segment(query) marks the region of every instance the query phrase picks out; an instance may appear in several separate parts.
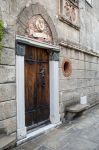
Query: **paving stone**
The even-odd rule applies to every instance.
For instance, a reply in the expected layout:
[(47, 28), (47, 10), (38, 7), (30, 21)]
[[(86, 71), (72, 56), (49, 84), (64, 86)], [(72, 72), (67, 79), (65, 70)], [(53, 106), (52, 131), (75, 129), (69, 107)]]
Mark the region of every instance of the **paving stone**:
[(67, 142), (67, 138), (63, 144), (61, 143), (60, 147), (56, 150), (96, 150), (96, 149), (98, 145), (98, 144), (91, 142), (87, 140), (76, 137), (77, 138), (71, 137), (69, 140), (69, 137)]
[(12, 135), (8, 136), (4, 135), (6, 136), (1, 137), (0, 140), (0, 150), (4, 150), (8, 148), (10, 147), (8, 146), (12, 146), (15, 145), (16, 139), (15, 135), (11, 136)]
[(35, 149), (36, 150), (53, 150), (45, 146), (41, 146)]
[(22, 145), (12, 150), (99, 150), (99, 106), (98, 106), (93, 109), (89, 110), (91, 111), (85, 114), (81, 117), (75, 120), (69, 124), (65, 124), (58, 128), (53, 130), (48, 133), (42, 135), (33, 139)]

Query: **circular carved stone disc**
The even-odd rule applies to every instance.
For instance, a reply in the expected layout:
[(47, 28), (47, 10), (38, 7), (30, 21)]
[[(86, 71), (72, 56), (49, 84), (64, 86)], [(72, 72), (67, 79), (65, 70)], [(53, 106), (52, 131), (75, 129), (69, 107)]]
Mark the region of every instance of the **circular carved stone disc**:
[(36, 21), (36, 26), (38, 30), (38, 31), (42, 32), (44, 29), (44, 20), (40, 18), (39, 17)]

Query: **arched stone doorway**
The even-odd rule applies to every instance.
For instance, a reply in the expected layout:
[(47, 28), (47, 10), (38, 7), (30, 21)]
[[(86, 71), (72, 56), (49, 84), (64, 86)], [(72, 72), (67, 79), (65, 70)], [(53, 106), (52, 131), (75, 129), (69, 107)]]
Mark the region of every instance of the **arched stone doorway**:
[[(30, 32), (26, 29), (29, 29), (29, 26), (31, 29), (31, 23), (34, 25), (32, 26), (34, 29), (36, 34), (39, 30), (39, 33), (43, 33), (43, 35), (44, 37), (44, 33), (50, 36), (49, 38), (52, 37), (50, 38), (54, 38), (47, 41), (46, 40), (45, 38), (45, 42), (51, 43), (55, 45), (57, 45), (57, 40), (58, 42), (56, 29), (55, 27), (52, 20), (48, 14), (45, 8), (38, 3), (35, 4), (31, 5), (30, 6), (23, 9), (19, 15), (17, 21), (17, 35), (21, 35), (30, 36), (29, 33)], [(45, 29), (43, 25), (42, 27), (44, 28), (42, 28), (40, 27), (40, 22), (44, 25), (45, 25)], [(36, 38), (38, 38), (34, 36), (34, 40)], [(33, 34), (32, 35), (33, 37)]]
[[(51, 126), (56, 125), (60, 122), (59, 107), (59, 102), (58, 83), (59, 81), (58, 76), (58, 72), (59, 52), (59, 48), (57, 45), (57, 35), (56, 30), (53, 23), (51, 19), (44, 8), (40, 5), (38, 3), (25, 8), (23, 10), (20, 14), (17, 21), (16, 43), (16, 67), (17, 97), (17, 136), (18, 140), (29, 138), (27, 130), (27, 125), (34, 125), (34, 124), (40, 116), (41, 115), (40, 121), (44, 121), (49, 118), (48, 117), (48, 112), (49, 112), (49, 116), (50, 124)], [(46, 97), (45, 100), (41, 100), (39, 104), (40, 105), (36, 105), (35, 110), (39, 106), (45, 104), (45, 105), (49, 104), (49, 111), (40, 112), (40, 114), (37, 118), (33, 117), (32, 113), (29, 113), (31, 105), (33, 106), (31, 110), (31, 112), (35, 111), (34, 110), (34, 103), (36, 103), (36, 101), (34, 101), (35, 97), (35, 93), (33, 90), (35, 91), (35, 86), (34, 81), (35, 79), (35, 82), (40, 81), (39, 84), (38, 88), (37, 88), (39, 92), (36, 91), (36, 95), (40, 101), (41, 97)], [(34, 77), (38, 74), (42, 75), (42, 80), (39, 76), (39, 79), (38, 79)], [(30, 104), (28, 111), (25, 110), (27, 109), (26, 103), (30, 100), (30, 103), (27, 104), (28, 105)], [(32, 117), (29, 121), (25, 121), (30, 118), (31, 115)], [(40, 74), (40, 72), (44, 71), (44, 74)], [(43, 65), (43, 70), (39, 70), (41, 69)], [(49, 101), (48, 102), (47, 97), (49, 97)], [(49, 74), (45, 73), (45, 72), (49, 72)], [(27, 89), (27, 83), (29, 87)], [(45, 91), (43, 93), (43, 91), (45, 87)], [(26, 115), (27, 112), (28, 112), (27, 118)], [(27, 99), (26, 101), (27, 97), (29, 97), (28, 100)], [(47, 63), (45, 66), (45, 62)], [(48, 94), (48, 90), (49, 88), (49, 92)], [(28, 76), (29, 78), (25, 77)], [(46, 100), (46, 103), (42, 103), (45, 102)], [(40, 106), (39, 109), (41, 109)], [(47, 57), (47, 62), (46, 60)], [(28, 90), (29, 92), (26, 91)], [(45, 70), (46, 67), (46, 71)]]

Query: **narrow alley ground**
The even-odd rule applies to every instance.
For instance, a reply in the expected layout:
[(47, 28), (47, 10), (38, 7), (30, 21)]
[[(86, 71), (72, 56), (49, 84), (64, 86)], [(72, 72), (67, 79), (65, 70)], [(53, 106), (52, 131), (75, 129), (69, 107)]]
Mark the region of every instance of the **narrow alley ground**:
[(12, 149), (15, 150), (99, 150), (99, 106), (97, 106), (95, 107), (86, 113), (82, 115), (83, 116), (78, 119), (77, 119), (70, 124), (67, 124), (63, 125), (60, 127), (51, 131), (48, 133), (41, 135), (40, 136), (33, 139), (16, 148)]

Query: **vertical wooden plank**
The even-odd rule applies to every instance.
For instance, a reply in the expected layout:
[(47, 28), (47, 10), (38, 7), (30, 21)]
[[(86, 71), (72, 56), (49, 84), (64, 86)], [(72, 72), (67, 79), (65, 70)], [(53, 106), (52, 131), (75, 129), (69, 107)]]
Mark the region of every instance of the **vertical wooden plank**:
[(50, 106), (49, 97), (49, 56), (47, 52), (47, 51), (42, 49), (29, 46), (26, 47), (25, 64), (25, 103), (26, 121), (26, 126), (31, 126), (31, 125), (39, 123), (39, 122), (47, 120), (49, 117), (49, 104)]

